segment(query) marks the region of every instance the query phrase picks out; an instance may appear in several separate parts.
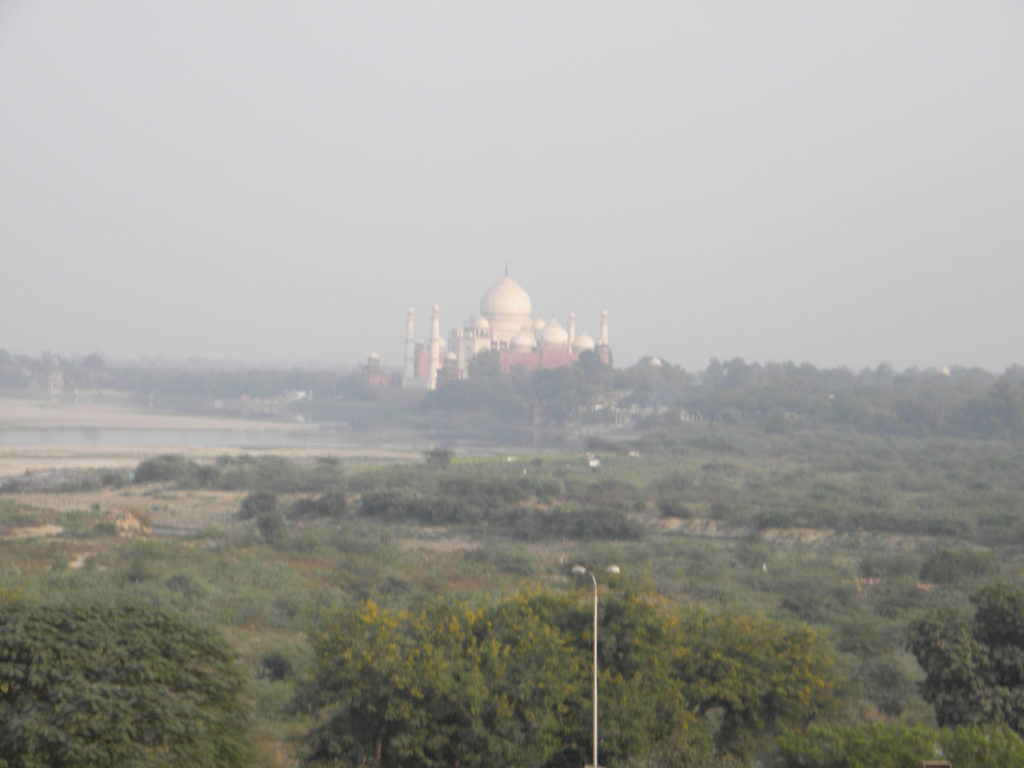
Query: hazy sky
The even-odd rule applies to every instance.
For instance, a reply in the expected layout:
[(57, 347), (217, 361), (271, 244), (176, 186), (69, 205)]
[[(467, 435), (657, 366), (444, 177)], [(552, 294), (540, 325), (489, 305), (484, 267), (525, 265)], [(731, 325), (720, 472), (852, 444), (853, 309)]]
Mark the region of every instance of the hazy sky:
[(0, 346), (15, 352), (223, 358), (245, 361), (357, 362), (377, 351), (386, 365), (401, 365), (407, 307), (416, 306), (419, 336), (428, 335), (430, 305), (441, 305), (443, 332), (478, 311), (480, 295), (509, 268), (545, 319), (576, 311), (578, 328), (597, 336), (600, 309), (610, 312), (610, 340), (619, 365), (651, 353), (696, 370), (712, 357), (850, 367), (976, 365), (997, 371), (1024, 358), (1024, 7), (1020, 0), (706, 1), (700, 2), (258, 2), (254, 0), (0, 0)]

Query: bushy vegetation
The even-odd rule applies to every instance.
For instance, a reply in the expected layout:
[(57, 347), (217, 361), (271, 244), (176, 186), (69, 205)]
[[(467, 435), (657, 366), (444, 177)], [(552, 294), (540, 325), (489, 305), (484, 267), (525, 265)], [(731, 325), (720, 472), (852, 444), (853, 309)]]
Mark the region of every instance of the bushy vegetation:
[(805, 733), (791, 732), (780, 739), (780, 754), (773, 764), (775, 768), (911, 768), (929, 760), (946, 760), (958, 768), (995, 768), (1024, 764), (1024, 741), (1014, 732), (996, 728), (961, 727), (936, 731), (923, 725), (867, 723), (853, 726), (830, 727), (821, 725), (812, 726)]
[[(580, 765), (592, 751), (587, 724), (589, 606), (570, 593), (531, 592), (478, 607), (437, 599), (418, 612), (391, 612), (370, 601), (332, 614), (314, 637), (316, 667), (302, 698), (326, 714), (307, 738), (307, 764), (360, 764), (374, 760), (383, 766), (478, 766), (521, 763), (546, 766)], [(600, 684), (606, 704), (604, 754), (611, 764), (646, 760), (669, 751), (716, 740), (719, 752), (745, 754), (753, 737), (829, 713), (835, 702), (835, 685), (822, 643), (815, 633), (733, 614), (683, 611), (629, 585), (608, 595), (599, 631), (603, 639)], [(716, 713), (713, 735), (708, 722), (712, 710)]]
[(153, 604), (81, 600), (39, 605), (23, 601), (0, 604), (0, 760), (5, 765), (114, 766), (248, 766), (250, 755), (246, 746), (247, 710), (242, 697), (244, 680), (231, 648), (214, 633)]
[[(130, 485), (68, 491), (50, 509), (39, 494), (0, 496), (0, 534), (46, 521), (64, 529), (50, 540), (12, 538), (1, 543), (0, 605), (143, 603), (198, 626), (214, 626), (237, 650), (254, 707), (248, 735), (256, 765), (377, 759), (396, 766), (514, 761), (509, 744), (538, 765), (577, 765), (589, 758), (588, 664), (591, 581), (570, 581), (571, 564), (621, 566), (619, 581), (601, 579), (602, 752), (606, 764), (735, 766), (900, 765), (941, 755), (985, 767), (988, 753), (1017, 764), (1019, 714), (1012, 706), (1024, 683), (1016, 679), (1024, 601), (1020, 600), (1024, 447), (1013, 441), (863, 434), (843, 428), (770, 430), (741, 424), (662, 425), (657, 429), (593, 438), (587, 455), (565, 453), (487, 460), (451, 455), (396, 466), (343, 466), (337, 461), (228, 456), (204, 463), (173, 454), (141, 462)], [(198, 508), (214, 500), (228, 511), (184, 536), (130, 538), (114, 524), (107, 505), (136, 509), (141, 518), (174, 497)], [(373, 651), (375, 660), (356, 670), (346, 660)], [(434, 675), (409, 671), (412, 660), (421, 660)], [(977, 681), (998, 678), (1000, 684), (987, 692)], [(374, 721), (391, 706), (395, 720)], [(654, 382), (651, 399), (668, 389)], [(542, 675), (547, 691), (530, 688)]]
[(220, 456), (211, 464), (195, 462), (180, 454), (167, 454), (143, 460), (136, 468), (133, 481), (140, 484), (159, 482), (170, 483), (179, 488), (285, 493), (337, 491), (344, 488), (344, 471), (336, 460), (326, 458), (311, 462), (295, 462), (276, 456)]

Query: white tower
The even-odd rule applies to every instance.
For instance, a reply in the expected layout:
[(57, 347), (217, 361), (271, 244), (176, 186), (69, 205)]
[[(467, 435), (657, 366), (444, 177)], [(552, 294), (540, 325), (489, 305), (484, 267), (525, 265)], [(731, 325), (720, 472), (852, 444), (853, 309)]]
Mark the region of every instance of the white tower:
[(601, 314), (600, 335), (599, 345), (608, 346), (608, 311), (603, 309)]
[(432, 309), (432, 320), (429, 352), (428, 390), (432, 390), (436, 389), (437, 379), (437, 374), (440, 367), (440, 331), (439, 306), (435, 304)]
[(576, 331), (575, 312), (570, 312), (568, 318), (568, 328), (567, 326), (568, 338), (567, 347), (571, 352), (575, 339)]
[(414, 351), (415, 347), (414, 336), (414, 308), (410, 306), (407, 316), (407, 322), (403, 381), (407, 382), (413, 379), (415, 373), (414, 362)]

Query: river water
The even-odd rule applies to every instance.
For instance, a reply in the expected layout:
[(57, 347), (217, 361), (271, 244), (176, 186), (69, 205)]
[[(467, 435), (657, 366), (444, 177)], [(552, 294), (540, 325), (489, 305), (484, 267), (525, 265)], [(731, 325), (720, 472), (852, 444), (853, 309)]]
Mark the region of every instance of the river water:
[[(418, 452), (439, 446), (447, 447), (462, 455), (498, 455), (542, 446), (522, 441), (521, 436), (497, 433), (488, 437), (427, 430), (380, 429), (368, 430), (337, 424), (290, 428), (274, 427), (263, 429), (199, 428), (121, 428), (99, 427), (0, 428), (0, 449), (111, 449), (128, 448), (181, 450), (220, 449), (227, 453), (248, 450), (301, 449), (331, 451), (377, 451)], [(555, 439), (545, 447), (562, 447), (562, 443)]]
[(179, 429), (76, 427), (72, 428), (28, 428), (0, 429), (0, 447), (55, 448), (107, 448), (136, 446), (148, 448), (166, 446), (201, 448), (225, 447), (248, 448), (356, 448), (366, 445), (362, 437), (344, 429), (207, 429), (197, 428)]

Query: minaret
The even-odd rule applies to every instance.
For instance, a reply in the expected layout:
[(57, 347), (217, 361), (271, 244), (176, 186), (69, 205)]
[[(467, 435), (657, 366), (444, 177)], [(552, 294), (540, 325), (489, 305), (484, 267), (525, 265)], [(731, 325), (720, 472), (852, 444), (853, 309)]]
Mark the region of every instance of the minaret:
[(407, 318), (406, 338), (405, 347), (405, 358), (403, 376), (403, 382), (411, 381), (414, 377), (415, 371), (414, 350), (415, 346), (414, 337), (414, 308), (410, 307), (408, 311)]
[(428, 389), (432, 390), (436, 389), (437, 375), (440, 365), (440, 337), (439, 314), (439, 306), (435, 304), (432, 309), (432, 320), (429, 353)]
[(601, 315), (600, 334), (599, 345), (604, 346), (608, 346), (608, 311), (603, 309)]
[(574, 311), (569, 313), (567, 330), (568, 334), (568, 349), (571, 353), (574, 344), (576, 331), (575, 315)]

